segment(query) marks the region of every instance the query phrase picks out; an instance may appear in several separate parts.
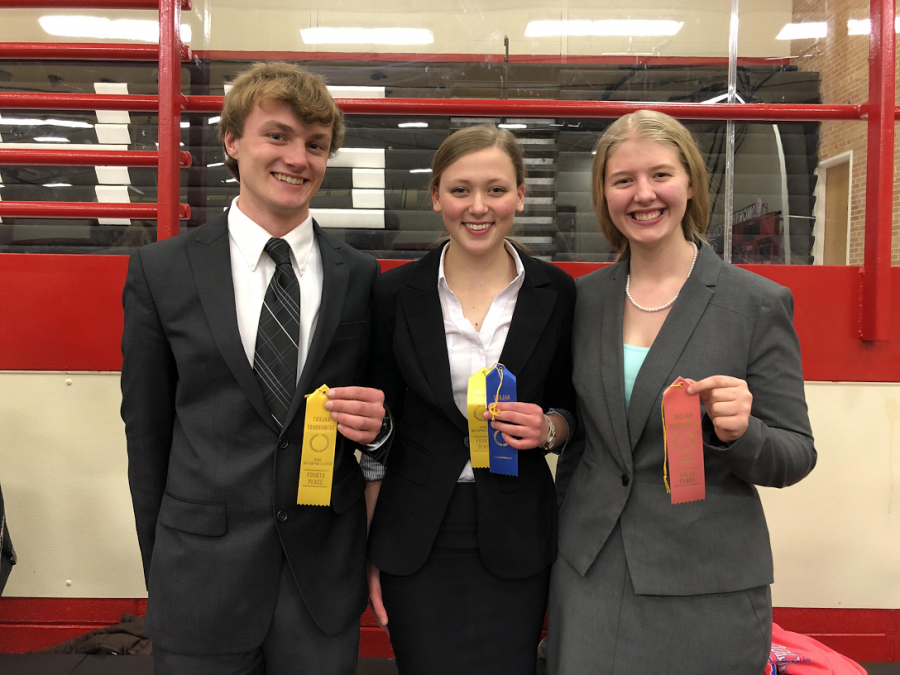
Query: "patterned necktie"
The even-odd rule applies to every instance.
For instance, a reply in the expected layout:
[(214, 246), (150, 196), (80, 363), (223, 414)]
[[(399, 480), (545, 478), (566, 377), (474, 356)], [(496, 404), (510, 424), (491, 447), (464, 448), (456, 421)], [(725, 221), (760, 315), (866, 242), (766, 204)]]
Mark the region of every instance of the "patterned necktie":
[(298, 362), (300, 291), (298, 281), (291, 265), (289, 244), (282, 239), (270, 238), (263, 249), (276, 264), (276, 269), (267, 289), (261, 311), (254, 358), (254, 371), (263, 391), (266, 402), (280, 429), (283, 425), (295, 391)]

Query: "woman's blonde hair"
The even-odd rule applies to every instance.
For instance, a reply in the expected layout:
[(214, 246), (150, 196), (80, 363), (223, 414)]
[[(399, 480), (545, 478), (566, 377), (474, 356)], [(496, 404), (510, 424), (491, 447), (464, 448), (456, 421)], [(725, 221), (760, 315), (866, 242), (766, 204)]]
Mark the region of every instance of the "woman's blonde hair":
[[(239, 139), (243, 136), (245, 123), (255, 106), (266, 101), (276, 101), (286, 104), (297, 118), (306, 125), (317, 124), (330, 127), (332, 133), (329, 154), (332, 155), (340, 149), (345, 133), (344, 117), (328, 90), (324, 79), (292, 63), (274, 61), (256, 63), (249, 69), (239, 74), (232, 83), (232, 87), (225, 97), (218, 129), (219, 142), (224, 143), (226, 132)], [(240, 179), (237, 162), (225, 150), (225, 164), (234, 177)]]
[(672, 117), (656, 111), (640, 110), (621, 117), (607, 128), (597, 141), (592, 167), (592, 193), (593, 205), (602, 232), (612, 248), (618, 252), (616, 260), (621, 260), (629, 254), (629, 242), (614, 224), (609, 214), (604, 188), (606, 166), (610, 156), (622, 142), (630, 138), (663, 143), (676, 151), (687, 174), (693, 195), (688, 201), (682, 224), (685, 239), (699, 246), (705, 239), (704, 235), (709, 224), (709, 195), (707, 174), (704, 162), (693, 138), (685, 126)]

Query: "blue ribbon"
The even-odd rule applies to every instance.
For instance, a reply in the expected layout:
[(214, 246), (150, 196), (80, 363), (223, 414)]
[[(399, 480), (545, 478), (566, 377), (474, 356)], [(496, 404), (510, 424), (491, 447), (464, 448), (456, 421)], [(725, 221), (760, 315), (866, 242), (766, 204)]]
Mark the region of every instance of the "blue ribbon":
[[(490, 472), (512, 476), (518, 476), (518, 451), (506, 443), (502, 436), (501, 432), (489, 427)], [(486, 374), (486, 396), (488, 405), (494, 402), (517, 402), (516, 383), (516, 378), (510, 371), (506, 370), (502, 364), (498, 364)]]

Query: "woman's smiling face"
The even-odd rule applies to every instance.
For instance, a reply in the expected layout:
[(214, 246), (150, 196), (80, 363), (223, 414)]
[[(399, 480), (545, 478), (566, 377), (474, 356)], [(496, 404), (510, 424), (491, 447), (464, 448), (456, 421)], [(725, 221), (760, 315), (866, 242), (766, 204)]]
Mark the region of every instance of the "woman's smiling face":
[(442, 214), (444, 223), (453, 243), (469, 254), (478, 255), (495, 250), (495, 246), (501, 246), (512, 227), (515, 214), (524, 210), (525, 185), (517, 186), (515, 168), (511, 159), (501, 148), (495, 146), (465, 155), (447, 167), (440, 176), (440, 184), (432, 189), (433, 209)]
[(619, 144), (609, 156), (606, 163), (603, 188), (609, 215), (618, 230), (628, 239), (630, 246), (653, 246), (670, 241), (673, 237), (684, 238), (682, 223), (689, 200), (693, 195), (688, 175), (683, 166), (677, 149), (667, 144), (630, 137)]

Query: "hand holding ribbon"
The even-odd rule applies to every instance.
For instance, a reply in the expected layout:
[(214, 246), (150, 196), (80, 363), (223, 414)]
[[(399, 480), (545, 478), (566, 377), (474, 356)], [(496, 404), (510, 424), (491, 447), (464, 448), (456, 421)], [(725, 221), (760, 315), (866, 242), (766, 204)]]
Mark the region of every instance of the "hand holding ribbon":
[(744, 434), (748, 427), (753, 398), (746, 381), (728, 376), (716, 375), (697, 381), (686, 379), (689, 384), (687, 394), (698, 394), (713, 425), (717, 436), (723, 443), (731, 443), (737, 440)]
[(493, 416), (490, 410), (484, 412), (484, 420), (494, 420), (490, 426), (496, 431), (500, 431), (505, 442), (517, 450), (531, 449), (540, 446), (548, 436), (549, 430), (548, 423), (540, 406), (531, 403), (517, 402), (499, 402), (491, 405), (498, 412), (497, 416)]
[(329, 400), (325, 404), (325, 408), (331, 412), (331, 418), (338, 423), (338, 431), (348, 439), (364, 445), (372, 443), (380, 432), (385, 413), (383, 392), (377, 389), (350, 386), (328, 389), (327, 395)]

